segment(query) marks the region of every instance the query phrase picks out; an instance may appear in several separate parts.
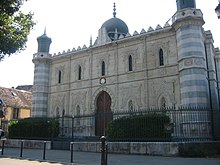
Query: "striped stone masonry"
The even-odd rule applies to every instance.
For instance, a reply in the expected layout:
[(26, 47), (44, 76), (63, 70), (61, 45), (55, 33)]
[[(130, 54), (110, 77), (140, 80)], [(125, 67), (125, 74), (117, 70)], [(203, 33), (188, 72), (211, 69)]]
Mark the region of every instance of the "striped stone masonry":
[(32, 117), (45, 117), (47, 116), (48, 102), (48, 90), (49, 82), (50, 64), (50, 59), (51, 55), (47, 53), (39, 53), (41, 52), (34, 54), (34, 56), (33, 61), (35, 65), (35, 69), (34, 72), (35, 72), (34, 76), (34, 80), (32, 104)]
[(208, 83), (206, 70), (206, 57), (205, 53), (204, 40), (202, 28), (203, 23), (204, 23), (201, 11), (197, 9), (185, 9), (177, 12), (173, 18), (173, 25), (177, 32), (176, 33), (178, 53), (178, 57), (180, 80), (180, 88), (181, 106), (188, 106), (205, 107), (209, 106), (209, 102)]

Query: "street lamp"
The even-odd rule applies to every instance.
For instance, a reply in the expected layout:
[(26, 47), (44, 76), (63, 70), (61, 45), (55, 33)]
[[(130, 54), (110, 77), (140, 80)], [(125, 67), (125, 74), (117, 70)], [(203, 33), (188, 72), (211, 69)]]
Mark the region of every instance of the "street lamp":
[(74, 138), (74, 114), (72, 117), (72, 142)]
[(215, 10), (216, 13), (218, 17), (219, 20), (220, 18), (220, 0), (219, 1), (219, 3)]

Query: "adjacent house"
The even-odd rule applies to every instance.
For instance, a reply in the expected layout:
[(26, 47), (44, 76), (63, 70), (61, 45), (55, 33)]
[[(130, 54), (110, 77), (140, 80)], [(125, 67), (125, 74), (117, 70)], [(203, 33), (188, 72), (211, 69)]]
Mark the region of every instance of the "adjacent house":
[(2, 118), (2, 121), (9, 121), (14, 119), (18, 119), (27, 118), (31, 116), (32, 97), (32, 93), (30, 91), (20, 90), (12, 88), (8, 88), (0, 87), (0, 98), (4, 104), (3, 109), (4, 114), (4, 118)]

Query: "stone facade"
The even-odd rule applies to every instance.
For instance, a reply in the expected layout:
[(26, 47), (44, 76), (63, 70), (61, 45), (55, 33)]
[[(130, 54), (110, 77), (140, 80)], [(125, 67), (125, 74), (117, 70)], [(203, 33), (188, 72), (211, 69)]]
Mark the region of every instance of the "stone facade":
[[(101, 46), (93, 46), (79, 51), (69, 52), (54, 56), (51, 61), (49, 107), (49, 116), (55, 116), (57, 112), (55, 110), (59, 108), (60, 112), (64, 109), (66, 114), (76, 115), (75, 110), (78, 105), (82, 111), (81, 114), (95, 112), (96, 108), (96, 99), (101, 92), (105, 91), (111, 96), (112, 102), (111, 109), (115, 111), (123, 111), (128, 110), (128, 101), (132, 101), (135, 109), (138, 109), (162, 106), (161, 101), (164, 98), (166, 102), (166, 106), (180, 105), (179, 90), (179, 84), (177, 56), (176, 41), (175, 34), (171, 26), (155, 31), (153, 35), (145, 34), (131, 37)], [(163, 49), (164, 57), (164, 66), (159, 66), (159, 49)], [(105, 64), (106, 75), (101, 77), (101, 67), (103, 60)], [(132, 57), (132, 71), (128, 71), (128, 61), (130, 54)], [(78, 80), (78, 69), (81, 65), (82, 73), (81, 80)], [(107, 80), (105, 84), (100, 84), (100, 79), (103, 77)], [(59, 71), (62, 74), (61, 83), (59, 83)]]
[[(99, 32), (98, 38), (93, 45), (92, 40), (89, 47), (84, 46), (53, 55), (49, 54), (50, 37), (46, 43), (44, 35), (43, 41), (39, 43), (38, 53), (34, 55), (33, 61), (35, 64), (35, 76), (33, 92), (33, 117), (44, 116), (52, 117), (65, 115), (72, 116), (82, 115), (100, 112), (101, 102), (99, 97), (103, 91), (107, 93), (110, 99), (106, 101), (105, 108), (113, 112), (118, 111), (125, 111), (137, 109), (158, 108), (186, 106), (211, 107), (219, 108), (217, 84), (218, 73), (220, 65), (216, 66), (219, 62), (219, 51), (214, 49), (211, 31), (204, 31), (202, 27), (204, 23), (202, 12), (195, 7), (195, 1), (193, 1), (187, 6), (181, 6), (181, 0), (177, 2), (178, 6), (178, 10), (172, 19), (172, 24), (166, 23), (162, 28), (159, 24), (155, 30), (151, 27), (146, 31), (144, 29), (139, 33), (135, 31), (132, 36), (129, 32), (125, 35), (122, 27), (126, 27), (125, 23), (116, 17), (116, 13), (114, 12), (113, 18), (105, 22)], [(109, 22), (115, 24), (115, 31), (107, 31)], [(46, 48), (42, 48), (42, 43), (44, 43)]]

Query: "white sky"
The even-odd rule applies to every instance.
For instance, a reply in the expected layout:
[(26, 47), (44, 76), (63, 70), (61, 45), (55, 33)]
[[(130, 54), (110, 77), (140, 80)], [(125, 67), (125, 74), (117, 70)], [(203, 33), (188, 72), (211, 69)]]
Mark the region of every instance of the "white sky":
[[(32, 11), (34, 14), (34, 18), (37, 23), (29, 36), (26, 50), (5, 58), (3, 62), (0, 62), (0, 87), (16, 87), (19, 85), (28, 85), (33, 84), (34, 70), (34, 65), (32, 61), (33, 54), (37, 52), (37, 43), (36, 38), (43, 34), (46, 25), (46, 29), (47, 35), (52, 38), (52, 43), (50, 49), (51, 54), (62, 52), (65, 50), (72, 49), (73, 47), (78, 48), (78, 46), (89, 45), (90, 36), (92, 36), (94, 42), (98, 35), (98, 31), (103, 23), (107, 20), (113, 17), (113, 3), (116, 2), (116, 7), (117, 17), (123, 20), (128, 26), (131, 36), (135, 30), (140, 33), (143, 27), (147, 31), (150, 25), (155, 29), (158, 24), (162, 26), (173, 16), (176, 11), (176, 0), (137, 0), (133, 1), (123, 0), (58, 0), (30, 0), (22, 6), (23, 11), (27, 12)], [(204, 26), (205, 30), (211, 30), (215, 43), (214, 42), (215, 47), (220, 47), (220, 23), (214, 10), (218, 4), (218, 0), (196, 0), (197, 8), (201, 9), (204, 15), (204, 19), (206, 23)]]

